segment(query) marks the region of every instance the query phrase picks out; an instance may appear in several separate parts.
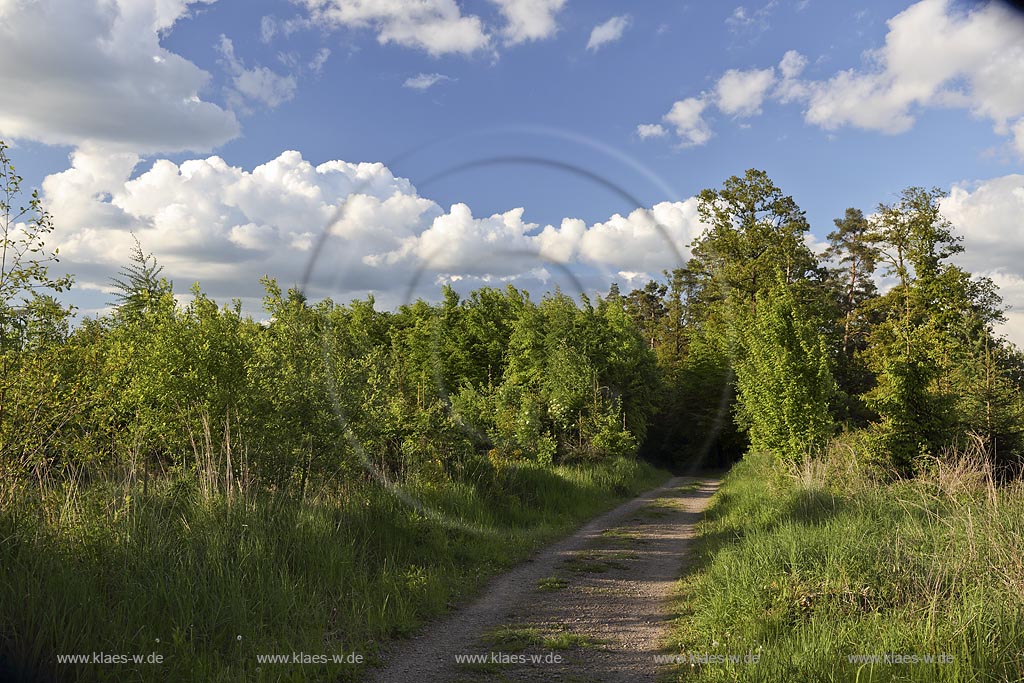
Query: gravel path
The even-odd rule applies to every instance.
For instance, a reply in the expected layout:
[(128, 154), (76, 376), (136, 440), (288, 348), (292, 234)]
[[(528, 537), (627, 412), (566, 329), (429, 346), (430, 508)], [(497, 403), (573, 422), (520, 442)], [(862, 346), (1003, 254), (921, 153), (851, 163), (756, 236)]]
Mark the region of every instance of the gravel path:
[(494, 579), (476, 602), (429, 625), (423, 634), (399, 645), (391, 651), (386, 667), (369, 672), (370, 680), (382, 683), (492, 683), (512, 681), (623, 682), (654, 681), (660, 669), (654, 658), (659, 652), (667, 630), (668, 600), (681, 570), (694, 529), (718, 484), (717, 480), (680, 477), (593, 520), (573, 535), (543, 550), (513, 570)]

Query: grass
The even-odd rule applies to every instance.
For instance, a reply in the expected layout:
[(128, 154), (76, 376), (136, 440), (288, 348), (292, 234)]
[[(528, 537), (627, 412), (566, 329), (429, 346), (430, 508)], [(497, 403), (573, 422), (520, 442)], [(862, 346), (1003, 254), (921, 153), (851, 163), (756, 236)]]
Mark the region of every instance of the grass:
[(577, 648), (590, 648), (600, 644), (599, 640), (583, 634), (572, 633), (563, 626), (556, 633), (550, 633), (546, 630), (535, 626), (506, 625), (489, 632), (484, 638), (486, 643), (505, 652), (521, 652), (528, 649), (565, 650)]
[(543, 642), (544, 649), (557, 650), (580, 649), (596, 647), (601, 641), (590, 636), (563, 631), (563, 632), (550, 636), (546, 637)]
[[(578, 467), (507, 467), (496, 470), (491, 481), (465, 482), (441, 476), (411, 478), (405, 491), (423, 507), (411, 507), (370, 481), (357, 482), (303, 501), (272, 494), (202, 496), (188, 480), (152, 480), (147, 487), (104, 483), (14, 491), (0, 510), (0, 680), (205, 680), (358, 680), (362, 667), (353, 664), (259, 665), (257, 654), (298, 653), (316, 654), (359, 653), (372, 664), (386, 640), (403, 636), (480, 588), (484, 580), (616, 503), (662, 482), (668, 474), (630, 460)], [(95, 654), (161, 654), (161, 665), (57, 664), (57, 654)]]
[(641, 546), (647, 544), (648, 540), (634, 530), (619, 528), (613, 528), (603, 531), (600, 536), (602, 544), (615, 547), (630, 547)]
[(537, 590), (543, 592), (548, 592), (560, 590), (565, 588), (569, 585), (567, 580), (557, 576), (541, 578), (537, 583)]
[(540, 628), (528, 626), (505, 625), (493, 630), (484, 636), (484, 640), (487, 644), (506, 652), (520, 652), (529, 648), (542, 647), (545, 639), (544, 632)]
[[(669, 653), (689, 655), (760, 655), (758, 663), (681, 664), (670, 679), (692, 681), (1007, 681), (1024, 679), (1024, 489), (1021, 484), (996, 489), (982, 467), (963, 461), (950, 465), (936, 464), (931, 473), (912, 481), (875, 483), (852, 456), (836, 453), (798, 469), (783, 469), (764, 456), (750, 455), (728, 474), (702, 525), (693, 560), (682, 581)], [(909, 656), (910, 663), (887, 663), (885, 656)], [(924, 663), (923, 657), (941, 655), (952, 661)], [(866, 663), (852, 658), (876, 655), (881, 661)]]

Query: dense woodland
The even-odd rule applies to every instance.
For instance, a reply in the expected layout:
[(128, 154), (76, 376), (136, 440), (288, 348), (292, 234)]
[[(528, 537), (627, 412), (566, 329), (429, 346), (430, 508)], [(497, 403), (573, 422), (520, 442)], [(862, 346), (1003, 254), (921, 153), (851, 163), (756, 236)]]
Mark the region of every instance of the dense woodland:
[(578, 301), (556, 290), (537, 301), (512, 286), (460, 294), (446, 286), (439, 304), (417, 301), (392, 312), (376, 310), (373, 300), (315, 302), (266, 278), (265, 322), (243, 315), (239, 304), (220, 306), (194, 285), (190, 303), (179, 305), (155, 258), (138, 245), (117, 279), (114, 312), (74, 324), (72, 311), (56, 298), (73, 280), (50, 277), (52, 221), (35, 195), (21, 209), (19, 180), (4, 154), (3, 269), (0, 284), (0, 459), (6, 495), (26, 480), (173, 477), (225, 492), (247, 485), (305, 496), (310, 486), (382, 473), (391, 480), (423, 468), (470, 479), (475, 468), (519, 462), (547, 464), (642, 454), (673, 464), (724, 464), (751, 448), (794, 461), (814, 454), (842, 431), (853, 435), (864, 458), (890, 474), (912, 474), (931, 459), (968, 442), (981, 446), (1006, 472), (1015, 472), (1022, 454), (1024, 357), (992, 330), (1003, 314), (993, 282), (967, 273), (950, 260), (962, 247), (939, 209), (940, 191), (911, 188), (869, 215), (851, 207), (835, 224), (825, 254), (813, 254), (804, 239), (810, 227), (801, 209), (761, 171), (752, 170), (700, 195), (700, 215), (711, 229), (693, 243), (689, 264), (625, 295), (613, 284), (606, 296)]

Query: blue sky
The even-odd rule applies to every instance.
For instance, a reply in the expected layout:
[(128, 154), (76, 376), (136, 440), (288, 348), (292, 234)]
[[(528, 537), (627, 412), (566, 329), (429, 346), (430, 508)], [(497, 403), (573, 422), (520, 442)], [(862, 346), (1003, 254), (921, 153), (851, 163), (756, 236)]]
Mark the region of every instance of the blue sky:
[[(0, 0), (0, 62), (11, 65), (0, 78), (0, 136), (16, 145), (11, 153), (27, 184), (41, 187), (58, 227), (54, 237), (79, 285), (70, 298), (87, 313), (103, 309), (110, 278), (127, 258), (133, 234), (161, 261), (181, 292), (196, 278), (217, 298), (239, 297), (255, 312), (261, 274), (270, 273), (288, 284), (300, 280), (320, 233), (340, 214), (309, 290), (344, 300), (372, 292), (387, 306), (413, 295), (432, 296), (443, 281), (462, 288), (509, 282), (541, 292), (555, 285), (602, 292), (613, 279), (628, 287), (679, 263), (666, 239), (685, 257), (687, 242), (701, 232), (692, 195), (750, 167), (762, 168), (806, 210), (819, 242), (848, 205), (869, 211), (910, 185), (938, 186), (951, 192), (946, 213), (966, 237), (965, 266), (995, 278), (1010, 303), (1024, 309), (1024, 242), (1018, 223), (1024, 202), (1024, 22), (1001, 4), (942, 1), (850, 3), (786, 0), (737, 4), (684, 2), (615, 3), (598, 0), (245, 0), (40, 0), (31, 4)], [(1024, 342), (1024, 318), (1011, 312), (1010, 336)], [(33, 39), (40, 24), (48, 27), (48, 41)]]

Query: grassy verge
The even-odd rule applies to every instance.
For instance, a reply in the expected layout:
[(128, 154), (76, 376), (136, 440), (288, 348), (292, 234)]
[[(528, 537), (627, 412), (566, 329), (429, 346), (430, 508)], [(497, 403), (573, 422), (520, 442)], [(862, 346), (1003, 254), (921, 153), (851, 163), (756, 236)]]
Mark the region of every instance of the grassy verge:
[(1024, 681), (1024, 486), (994, 487), (982, 467), (963, 462), (956, 466), (937, 466), (932, 474), (910, 482), (876, 483), (850, 458), (833, 453), (828, 459), (786, 472), (762, 456), (749, 456), (729, 473), (704, 520), (693, 563), (682, 580), (671, 650), (681, 660), (669, 679), (693, 681)]
[[(304, 502), (268, 494), (203, 498), (187, 481), (150, 483), (149, 487), (103, 485), (14, 492), (0, 509), (0, 680), (359, 680), (362, 667), (349, 663), (260, 663), (257, 654), (327, 656), (357, 654), (372, 664), (385, 640), (405, 634), (474, 590), (488, 576), (507, 568), (532, 550), (622, 500), (663, 481), (668, 475), (643, 464), (625, 460), (584, 467), (504, 467), (471, 484), (440, 476), (410, 480), (405, 492), (422, 507), (411, 507), (378, 486), (366, 481)], [(117, 663), (111, 656), (160, 655), (161, 663)], [(88, 664), (59, 665), (57, 655), (88, 655)]]

